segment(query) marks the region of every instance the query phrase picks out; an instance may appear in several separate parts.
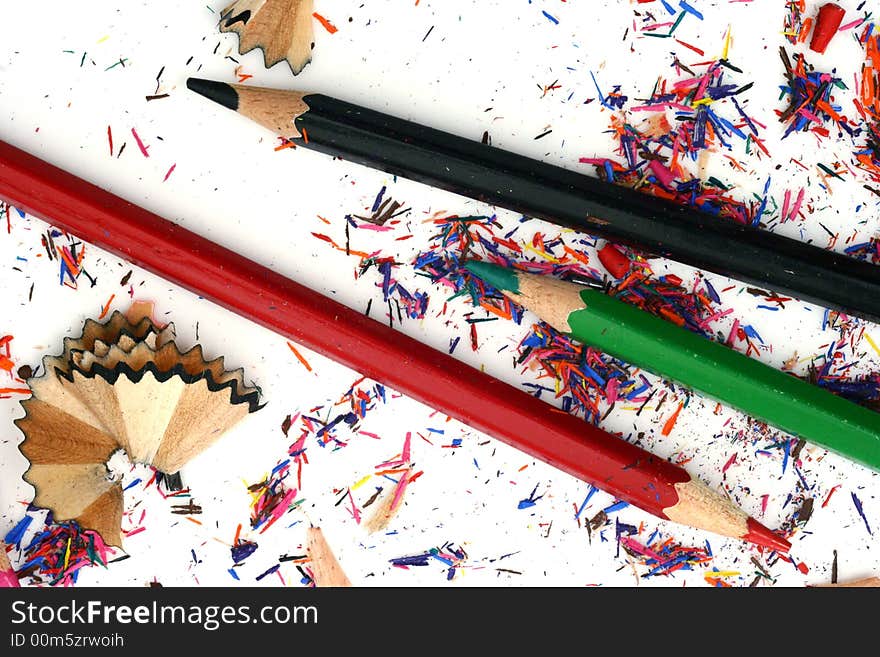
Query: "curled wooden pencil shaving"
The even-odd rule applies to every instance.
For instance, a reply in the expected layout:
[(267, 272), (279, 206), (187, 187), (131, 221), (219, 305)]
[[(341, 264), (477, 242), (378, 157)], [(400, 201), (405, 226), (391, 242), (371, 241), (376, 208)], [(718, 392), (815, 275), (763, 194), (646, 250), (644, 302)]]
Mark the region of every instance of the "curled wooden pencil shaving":
[(43, 374), (28, 380), (33, 396), (22, 403), (26, 415), (15, 422), (26, 436), (19, 448), (31, 464), (23, 479), (35, 487), (34, 505), (51, 510), (57, 520), (76, 520), (83, 528), (96, 530), (108, 545), (121, 546), (122, 487), (112, 476), (106, 462), (116, 452), (123, 449), (131, 462), (150, 465), (163, 473), (172, 474), (212, 444), (243, 417), (259, 408), (259, 390), (244, 384), (242, 370), (226, 371), (222, 358), (206, 360), (199, 345), (183, 353), (176, 344), (173, 324), (161, 326), (148, 317), (148, 306), (125, 315), (117, 311), (104, 323), (86, 320), (81, 336), (65, 339), (62, 354), (43, 357)]
[(258, 47), (263, 51), (266, 66), (271, 67), (283, 60), (287, 61), (295, 76), (311, 61), (311, 52), (314, 46), (314, 36), (312, 20), (313, 0), (237, 0), (221, 11), (220, 32), (236, 32), (239, 37), (239, 53), (244, 54)]

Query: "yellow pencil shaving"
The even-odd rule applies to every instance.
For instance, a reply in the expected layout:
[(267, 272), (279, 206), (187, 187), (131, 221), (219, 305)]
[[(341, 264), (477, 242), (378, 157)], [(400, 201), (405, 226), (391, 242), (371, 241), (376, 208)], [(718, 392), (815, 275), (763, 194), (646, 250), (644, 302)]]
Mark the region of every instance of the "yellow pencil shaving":
[(875, 342), (867, 332), (863, 335), (873, 349), (879, 356), (880, 354), (880, 349)]
[(95, 43), (99, 44), (102, 43), (106, 41), (110, 38), (110, 35), (106, 35), (104, 36)]
[(64, 565), (63, 570), (67, 570), (69, 563), (70, 550), (71, 542), (71, 537), (69, 537), (67, 542), (64, 561)]
[(355, 484), (350, 487), (350, 490), (356, 490), (363, 485), (372, 478), (372, 475), (366, 475), (355, 483)]
[(530, 251), (552, 263), (558, 264), (560, 261), (556, 258), (527, 244), (523, 246), (526, 250)]
[[(249, 494), (251, 495), (252, 501), (250, 506), (253, 508), (262, 496), (262, 490), (252, 491), (248, 490)], [(268, 481), (269, 474), (264, 476), (263, 481), (264, 482)], [(250, 489), (250, 485), (245, 485)]]
[(732, 27), (728, 26), (722, 57), (723, 59), (727, 59), (728, 57), (729, 48), (731, 40), (731, 28)]
[(703, 98), (692, 103), (693, 106), (706, 105), (712, 104), (714, 101), (714, 99), (708, 98)]
[(704, 575), (704, 579), (713, 579), (727, 577), (739, 576), (741, 573), (738, 571), (707, 571)]

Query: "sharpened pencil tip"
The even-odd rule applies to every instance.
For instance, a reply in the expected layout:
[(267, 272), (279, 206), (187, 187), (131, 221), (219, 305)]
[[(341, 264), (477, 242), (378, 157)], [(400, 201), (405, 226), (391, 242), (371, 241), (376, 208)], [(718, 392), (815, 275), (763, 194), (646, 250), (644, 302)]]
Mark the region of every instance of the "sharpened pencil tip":
[(499, 266), (488, 262), (473, 260), (464, 262), (464, 266), (467, 270), (481, 279), (486, 283), (502, 291), (508, 291), (517, 294), (520, 292), (518, 277), (516, 270)]
[(234, 111), (238, 110), (239, 99), (236, 91), (231, 85), (221, 82), (196, 78), (187, 78), (187, 88), (225, 107)]
[(748, 532), (742, 538), (748, 542), (782, 552), (789, 552), (791, 546), (790, 542), (769, 529), (752, 518), (748, 518)]

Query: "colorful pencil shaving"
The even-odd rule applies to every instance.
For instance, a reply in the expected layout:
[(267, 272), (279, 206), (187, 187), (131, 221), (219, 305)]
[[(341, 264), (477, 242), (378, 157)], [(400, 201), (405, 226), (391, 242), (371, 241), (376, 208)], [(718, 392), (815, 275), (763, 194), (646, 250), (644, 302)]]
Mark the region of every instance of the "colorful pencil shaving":
[[(312, 439), (320, 448), (328, 447), (334, 451), (346, 447), (354, 437), (360, 434), (360, 423), (370, 412), (386, 402), (386, 389), (382, 384), (359, 377), (340, 397), (332, 407), (316, 406), (293, 416), (288, 415), (280, 425), (285, 437), (290, 438), (291, 429), (300, 433), (286, 450), (290, 458), (277, 466), (273, 471), (273, 476), (278, 476), (283, 468), (285, 478), (291, 465), (296, 467), (296, 488), (302, 491), (303, 469), (309, 463), (308, 452)], [(265, 504), (259, 504), (263, 508), (267, 508)], [(344, 410), (338, 411), (341, 406)]]
[(713, 556), (707, 545), (703, 547), (688, 547), (680, 544), (670, 537), (663, 537), (657, 529), (642, 543), (631, 536), (637, 528), (619, 523), (616, 528), (619, 545), (633, 558), (645, 567), (646, 571), (642, 576), (646, 578), (661, 576), (668, 576), (680, 570), (693, 570), (695, 566), (708, 564), (712, 560)]
[(805, 17), (806, 7), (806, 0), (786, 0), (785, 7), (786, 12), (784, 17), (783, 34), (788, 42), (792, 44), (805, 43), (808, 37), (814, 21), (813, 17)]
[(858, 163), (857, 166), (868, 175), (871, 181), (880, 183), (880, 127), (878, 123), (880, 119), (880, 30), (877, 30), (874, 23), (866, 23), (858, 37), (865, 50), (865, 60), (862, 65), (860, 75), (857, 79), (858, 92), (854, 104), (866, 126), (864, 143), (853, 152)]
[[(89, 530), (82, 530), (75, 521), (57, 523), (53, 522), (50, 513), (44, 528), (33, 536), (24, 549), (23, 561), (20, 565), (18, 571), (20, 578), (29, 575), (38, 578), (46, 578), (48, 584), (68, 586), (75, 584), (82, 569), (89, 566), (98, 565), (106, 567), (114, 555), (114, 549), (105, 545), (99, 533)], [(17, 545), (21, 545), (24, 530), (15, 537)], [(8, 534), (6, 539), (13, 543)]]
[(788, 123), (783, 138), (789, 136), (792, 132), (809, 130), (822, 137), (829, 137), (829, 130), (823, 125), (832, 121), (838, 128), (839, 135), (845, 132), (851, 137), (856, 138), (862, 130), (841, 114), (842, 106), (834, 102), (832, 91), (847, 89), (842, 81), (834, 75), (813, 70), (804, 56), (798, 53), (794, 54), (794, 64), (792, 64), (784, 48), (780, 48), (780, 55), (784, 65), (787, 84), (782, 87), (782, 93), (789, 95), (789, 106), (779, 113), (779, 121)]
[(447, 542), (438, 547), (433, 547), (422, 553), (399, 557), (391, 559), (389, 563), (398, 568), (405, 569), (428, 566), (433, 563), (440, 563), (446, 571), (446, 581), (452, 580), (460, 568), (461, 569), (468, 558), (467, 554), (463, 548), (451, 542)]
[(17, 369), (12, 356), (11, 344), (14, 339), (12, 335), (0, 336), (0, 372), (4, 372), (0, 381), (0, 399), (9, 398), (14, 394), (21, 395), (29, 395), (31, 391), (27, 385), (25, 379), (19, 374), (20, 368)]
[[(735, 169), (745, 170), (745, 166), (730, 153), (734, 143), (742, 143), (745, 155), (770, 156), (759, 131), (765, 126), (747, 113), (743, 95), (752, 85), (733, 82), (739, 69), (724, 59), (689, 68), (676, 59), (672, 65), (681, 77), (677, 79), (660, 78), (648, 99), (641, 104), (630, 107), (627, 116), (612, 115), (610, 128), (617, 140), (617, 159), (605, 157), (582, 157), (579, 162), (593, 165), (599, 177), (695, 208), (720, 218), (747, 225), (756, 225), (763, 220), (767, 205), (767, 189), (762, 198), (746, 201), (736, 199), (728, 186), (713, 176), (702, 181), (699, 171), (692, 171), (694, 162), (701, 168), (700, 156), (719, 149)], [(674, 111), (675, 122), (670, 122), (666, 117), (668, 111)]]
[[(836, 102), (831, 93), (850, 94), (846, 84), (832, 73), (815, 71), (801, 54), (793, 54), (794, 64), (784, 49), (780, 49), (786, 76), (786, 84), (781, 87), (783, 95), (788, 94), (790, 99), (789, 106), (780, 113), (780, 119), (788, 123), (786, 135), (796, 131), (809, 131), (820, 139), (830, 137), (829, 124), (837, 128), (837, 137), (846, 134), (853, 142), (854, 169), (842, 162), (830, 167), (821, 163), (817, 164), (820, 177), (840, 177), (844, 174), (850, 174), (862, 183), (871, 192), (880, 195), (880, 191), (868, 184), (880, 182), (880, 130), (877, 125), (880, 113), (880, 32), (873, 21), (864, 19), (850, 24), (848, 28), (858, 28), (857, 40), (864, 49), (864, 60), (859, 73), (855, 77), (855, 96)], [(847, 117), (844, 110), (851, 103), (859, 116)], [(854, 255), (848, 249), (847, 255)]]
[(289, 488), (284, 482), (289, 473), (289, 460), (284, 460), (275, 466), (271, 474), (263, 481), (247, 487), (252, 497), (251, 512), (251, 527), (263, 533), (294, 506), (296, 501), (297, 490)]

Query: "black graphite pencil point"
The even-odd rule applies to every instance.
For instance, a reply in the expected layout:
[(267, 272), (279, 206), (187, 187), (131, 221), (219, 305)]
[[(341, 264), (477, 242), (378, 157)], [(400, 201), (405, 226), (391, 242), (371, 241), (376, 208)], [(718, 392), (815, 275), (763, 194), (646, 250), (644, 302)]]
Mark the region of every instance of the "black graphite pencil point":
[(233, 111), (237, 111), (239, 101), (237, 92), (231, 85), (221, 82), (196, 78), (187, 78), (187, 88)]

